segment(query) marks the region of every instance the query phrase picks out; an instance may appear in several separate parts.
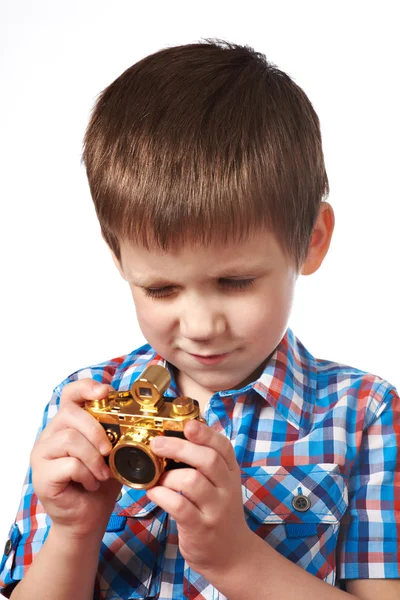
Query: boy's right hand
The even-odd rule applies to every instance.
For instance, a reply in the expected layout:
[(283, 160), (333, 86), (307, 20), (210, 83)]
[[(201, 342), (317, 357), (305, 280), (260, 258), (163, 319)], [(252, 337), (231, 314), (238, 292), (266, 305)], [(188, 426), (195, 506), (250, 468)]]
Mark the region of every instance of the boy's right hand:
[(103, 457), (110, 452), (112, 447), (102, 426), (83, 408), (85, 401), (104, 398), (113, 388), (106, 384), (101, 384), (91, 379), (83, 379), (66, 385), (62, 392), (59, 411), (39, 437), (31, 452), (32, 480), (35, 491), (47, 514), (52, 518), (52, 530), (61, 530), (63, 534), (75, 539), (93, 535), (102, 538), (118, 494), (123, 485), (114, 478)]

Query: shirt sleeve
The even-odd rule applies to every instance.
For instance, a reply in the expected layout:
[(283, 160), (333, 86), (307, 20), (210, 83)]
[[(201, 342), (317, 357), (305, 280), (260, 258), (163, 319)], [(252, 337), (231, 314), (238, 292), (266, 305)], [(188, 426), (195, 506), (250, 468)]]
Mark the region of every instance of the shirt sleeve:
[[(48, 534), (52, 520), (45, 512), (34, 491), (32, 484), (32, 472), (29, 466), (24, 482), (18, 511), (14, 522), (11, 526), (0, 564), (0, 592), (7, 598), (14, 587), (22, 578), (32, 562), (35, 556), (41, 548)], [(45, 409), (42, 422), (37, 434), (36, 440), (53, 417), (58, 411), (60, 399), (59, 387), (54, 392), (50, 401)]]
[(400, 410), (400, 399), (395, 389), (391, 387), (385, 393), (369, 424), (364, 430), (359, 454), (349, 474), (349, 507), (341, 524), (338, 551), (338, 575), (340, 579), (351, 579), (400, 578)]
[[(23, 577), (47, 538), (51, 524), (51, 519), (45, 512), (33, 489), (31, 467), (29, 466), (24, 482), (18, 511), (14, 522), (11, 526), (0, 564), (0, 593), (8, 597), (15, 586)], [(125, 359), (125, 355), (94, 366), (85, 368), (73, 373), (58, 386), (54, 390), (51, 398), (44, 411), (42, 422), (37, 433), (36, 440), (57, 413), (59, 409), (62, 390), (69, 383), (85, 378), (91, 378), (101, 383), (112, 384), (118, 370)], [(130, 354), (127, 360), (128, 365), (132, 365), (132, 359)]]

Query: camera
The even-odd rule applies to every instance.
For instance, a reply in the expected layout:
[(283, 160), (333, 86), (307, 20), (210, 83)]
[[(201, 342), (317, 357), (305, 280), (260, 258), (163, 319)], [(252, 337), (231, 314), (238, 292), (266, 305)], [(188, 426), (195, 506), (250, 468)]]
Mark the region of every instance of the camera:
[(114, 477), (127, 486), (137, 489), (147, 489), (155, 485), (165, 470), (190, 466), (184, 463), (157, 456), (150, 448), (150, 442), (154, 437), (162, 435), (184, 438), (183, 427), (188, 420), (196, 419), (205, 422), (200, 416), (198, 401), (183, 395), (174, 399), (164, 397), (164, 393), (170, 384), (170, 376), (167, 369), (159, 365), (149, 365), (131, 387), (130, 391), (115, 391), (103, 399), (85, 402), (85, 409), (102, 425), (113, 447), (106, 460)]

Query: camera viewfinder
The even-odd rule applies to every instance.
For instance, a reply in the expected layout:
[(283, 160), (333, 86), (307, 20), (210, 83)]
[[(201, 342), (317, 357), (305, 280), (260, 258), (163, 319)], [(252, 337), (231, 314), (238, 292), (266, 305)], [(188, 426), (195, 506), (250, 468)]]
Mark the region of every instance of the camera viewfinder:
[(150, 388), (144, 387), (139, 387), (139, 395), (142, 397), (152, 397), (152, 391)]

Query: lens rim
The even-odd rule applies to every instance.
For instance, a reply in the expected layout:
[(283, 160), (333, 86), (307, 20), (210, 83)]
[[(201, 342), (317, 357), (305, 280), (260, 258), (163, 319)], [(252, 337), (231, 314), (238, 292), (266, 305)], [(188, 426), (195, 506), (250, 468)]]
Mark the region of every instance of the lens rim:
[[(109, 466), (114, 477), (124, 484), (134, 489), (148, 489), (154, 486), (165, 469), (166, 461), (167, 460), (154, 454), (147, 445), (133, 440), (127, 436), (122, 436), (118, 443), (114, 447), (109, 456)], [(150, 458), (155, 468), (155, 473), (153, 479), (146, 483), (135, 483), (125, 478), (117, 469), (115, 463), (115, 454), (124, 447), (138, 448)]]

